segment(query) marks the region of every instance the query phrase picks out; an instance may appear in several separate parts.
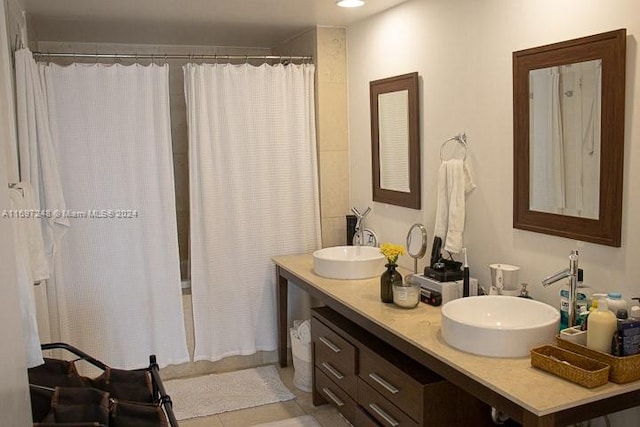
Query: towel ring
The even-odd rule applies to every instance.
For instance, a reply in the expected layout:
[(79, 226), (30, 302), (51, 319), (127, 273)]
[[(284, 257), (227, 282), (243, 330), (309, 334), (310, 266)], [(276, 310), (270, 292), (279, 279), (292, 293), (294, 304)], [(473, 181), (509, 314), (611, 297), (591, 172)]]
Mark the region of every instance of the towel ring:
[(456, 141), (457, 142), (463, 146), (464, 152), (462, 160), (466, 160), (468, 145), (465, 132), (455, 136), (444, 141), (440, 149), (440, 156), (441, 160), (445, 160), (444, 155), (444, 149), (448, 142), (452, 141)]

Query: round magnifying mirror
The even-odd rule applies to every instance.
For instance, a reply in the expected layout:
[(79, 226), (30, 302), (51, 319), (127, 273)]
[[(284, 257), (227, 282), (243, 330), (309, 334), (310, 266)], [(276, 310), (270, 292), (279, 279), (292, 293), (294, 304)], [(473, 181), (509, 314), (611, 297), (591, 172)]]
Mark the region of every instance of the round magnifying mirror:
[(407, 235), (406, 242), (407, 251), (408, 255), (414, 258), (414, 274), (417, 274), (417, 260), (424, 257), (427, 247), (427, 232), (424, 226), (417, 223), (412, 225)]

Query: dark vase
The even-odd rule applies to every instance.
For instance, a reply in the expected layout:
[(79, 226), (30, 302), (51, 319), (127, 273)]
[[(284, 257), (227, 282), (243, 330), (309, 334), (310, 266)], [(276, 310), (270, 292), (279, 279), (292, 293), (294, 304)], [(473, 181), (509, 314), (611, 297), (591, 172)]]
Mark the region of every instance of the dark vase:
[(387, 303), (393, 303), (393, 284), (402, 285), (403, 280), (402, 276), (396, 269), (397, 265), (392, 263), (386, 264), (387, 270), (381, 275), (380, 280), (380, 297), (382, 302)]

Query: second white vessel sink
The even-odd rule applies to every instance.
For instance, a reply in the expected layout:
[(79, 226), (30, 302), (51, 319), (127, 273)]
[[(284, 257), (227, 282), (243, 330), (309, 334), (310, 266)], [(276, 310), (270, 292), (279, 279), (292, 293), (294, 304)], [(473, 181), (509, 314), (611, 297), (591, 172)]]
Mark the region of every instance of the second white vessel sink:
[(365, 279), (380, 276), (384, 270), (385, 258), (380, 252), (380, 249), (376, 247), (364, 246), (337, 246), (318, 250), (313, 253), (314, 272), (319, 275), (327, 278), (338, 279)]
[(508, 296), (477, 296), (452, 300), (443, 306), (441, 312), (441, 330), (443, 338), (452, 347), (478, 355), (496, 357), (524, 357), (529, 355), (532, 348), (545, 344), (553, 343), (555, 336), (558, 332), (560, 317), (558, 310), (544, 303), (530, 299)]

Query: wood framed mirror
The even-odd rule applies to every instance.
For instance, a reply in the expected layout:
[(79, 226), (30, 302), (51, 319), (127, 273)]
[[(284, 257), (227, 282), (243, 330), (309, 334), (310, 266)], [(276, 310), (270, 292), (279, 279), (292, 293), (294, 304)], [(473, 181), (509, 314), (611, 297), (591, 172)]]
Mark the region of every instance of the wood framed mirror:
[(391, 204), (416, 209), (421, 209), (420, 166), (419, 119), (418, 86), (418, 73), (416, 72), (370, 82), (371, 142), (372, 146), (372, 165), (373, 201)]
[(624, 139), (626, 29), (614, 31), (520, 51), (513, 52), (514, 152), (514, 193), (513, 224), (515, 228), (617, 247), (621, 245)]

